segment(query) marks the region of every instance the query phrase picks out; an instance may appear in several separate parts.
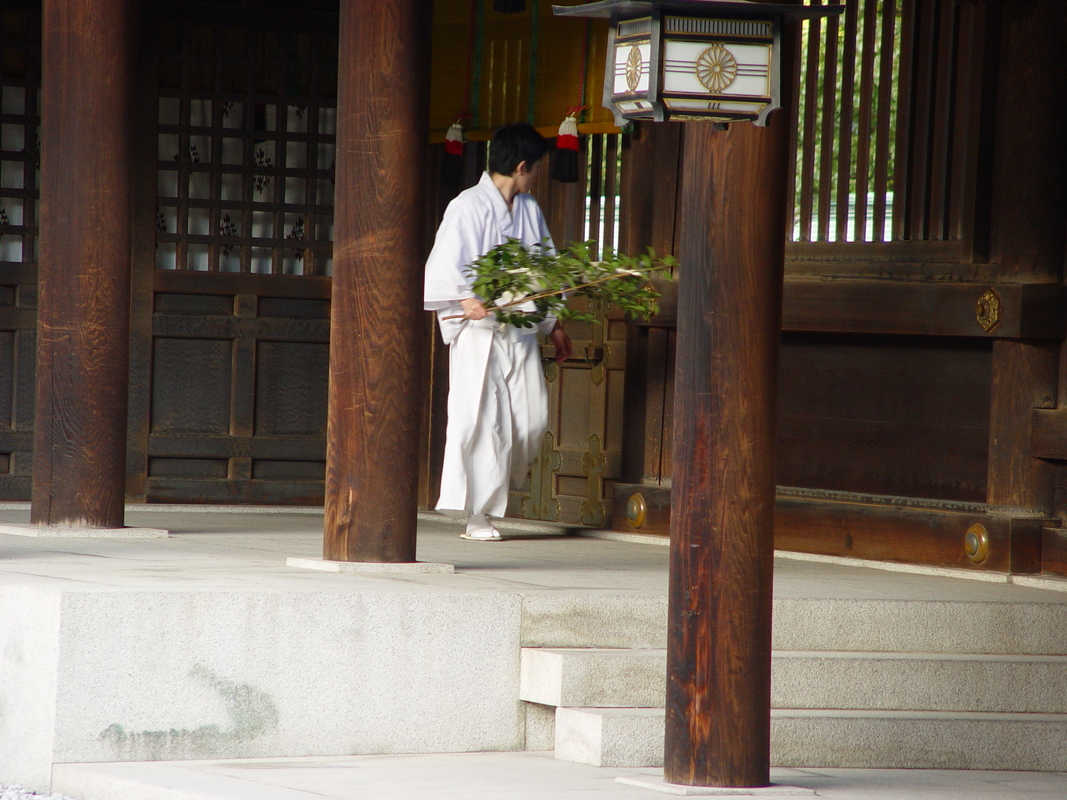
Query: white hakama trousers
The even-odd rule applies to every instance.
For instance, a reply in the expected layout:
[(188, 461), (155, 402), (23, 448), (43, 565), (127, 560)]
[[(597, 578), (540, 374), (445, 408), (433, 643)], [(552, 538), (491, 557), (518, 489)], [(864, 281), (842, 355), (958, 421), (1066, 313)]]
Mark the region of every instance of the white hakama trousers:
[(448, 416), (440, 495), (436, 508), (447, 516), (458, 518), (480, 513), (495, 517), (503, 517), (507, 506), (509, 486), (522, 487), (548, 426), (548, 400), (538, 338), (534, 332), (501, 325), (489, 318), (475, 322), (468, 322), (450, 345), (450, 384), (447, 408)]

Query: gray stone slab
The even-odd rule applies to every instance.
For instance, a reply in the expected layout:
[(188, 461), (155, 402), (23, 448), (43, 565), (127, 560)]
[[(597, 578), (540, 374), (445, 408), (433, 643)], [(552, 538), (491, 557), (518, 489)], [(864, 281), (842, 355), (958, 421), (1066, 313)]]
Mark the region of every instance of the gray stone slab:
[(676, 796), (741, 797), (811, 797), (817, 794), (814, 790), (801, 787), (776, 785), (761, 787), (738, 788), (689, 786), (669, 783), (662, 778), (625, 776), (615, 778), (618, 783), (652, 790)]
[(139, 527), (104, 528), (66, 526), (55, 526), (7, 523), (0, 525), (0, 534), (45, 538), (82, 539), (92, 538), (119, 539), (167, 538), (170, 534), (167, 529)]
[(1067, 713), (1067, 655), (1039, 655), (1035, 656), (941, 653), (798, 652), (775, 651), (772, 655), (772, 708), (787, 708), (891, 710), (1039, 713)]
[(61, 614), (59, 596), (25, 586), (0, 585), (0, 766), (3, 772), (0, 783), (11, 783), (33, 788), (47, 788), (52, 764), (52, 746), (56, 717), (55, 699), (58, 691), (59, 631)]
[[(771, 764), (780, 767), (832, 767), (898, 769), (904, 768), (1067, 771), (1067, 715), (1047, 714), (948, 713), (909, 711), (887, 712), (869, 711), (772, 709), (771, 715)], [(556, 718), (556, 758), (597, 766), (662, 767), (663, 761), (664, 709), (559, 709)]]
[(663, 766), (664, 709), (557, 708), (555, 734), (555, 755), (558, 759), (595, 766), (612, 767), (638, 767)]
[[(659, 796), (648, 789), (619, 783), (617, 777), (632, 777), (649, 781), (662, 780), (661, 770), (602, 768), (560, 761), (541, 753), (470, 753), (466, 754), (324, 757), (114, 764), (58, 764), (55, 769), (54, 791), (83, 800), (258, 800), (473, 800), (571, 800), (578, 797), (600, 800), (639, 800)], [(1067, 775), (1061, 773), (913, 770), (771, 769), (771, 783), (798, 787), (829, 800), (1060, 800), (1067, 795)]]
[(654, 707), (663, 705), (666, 669), (666, 651), (660, 649), (584, 648), (523, 648), (520, 681), (521, 699), (554, 706), (577, 707)]
[(404, 563), (354, 562), (337, 561), (318, 558), (291, 557), (286, 559), (286, 565), (291, 567), (341, 573), (398, 574), (450, 574), (455, 572), (454, 565), (448, 564), (422, 562)]

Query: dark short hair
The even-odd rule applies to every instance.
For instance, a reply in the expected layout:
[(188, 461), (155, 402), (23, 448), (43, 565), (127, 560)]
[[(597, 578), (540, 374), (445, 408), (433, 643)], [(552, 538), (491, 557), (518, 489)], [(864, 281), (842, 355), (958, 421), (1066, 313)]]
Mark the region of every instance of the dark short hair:
[(511, 175), (523, 160), (531, 166), (542, 158), (549, 148), (547, 140), (529, 123), (520, 122), (503, 127), (496, 131), (490, 143), (488, 166), (489, 172), (505, 175)]

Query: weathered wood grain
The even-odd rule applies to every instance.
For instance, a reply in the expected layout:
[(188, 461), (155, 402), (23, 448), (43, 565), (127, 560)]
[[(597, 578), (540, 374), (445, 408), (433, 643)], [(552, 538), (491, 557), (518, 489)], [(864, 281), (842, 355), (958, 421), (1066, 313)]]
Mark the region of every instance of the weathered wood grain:
[[(992, 513), (982, 504), (926, 502), (891, 498), (780, 488), (775, 502), (774, 547), (778, 550), (902, 563), (1008, 573), (1033, 573), (1039, 570), (1054, 574), (1067, 574), (1067, 546), (1044, 530), (1044, 551), (1041, 528), (1049, 521)], [(671, 489), (639, 484), (616, 484), (612, 529), (623, 532), (665, 536), (669, 535)], [(989, 542), (988, 555), (979, 563), (972, 562), (964, 548), (966, 532), (977, 522), (985, 527)], [(636, 492), (643, 496), (647, 510), (644, 524), (635, 528), (627, 518), (627, 503)]]
[(39, 277), (37, 404), (35, 418), (35, 453), (31, 519), (33, 523), (120, 527), (124, 518), (131, 235), (131, 158), (132, 56), (135, 42), (134, 5), (130, 0), (91, 0), (75, 3), (64, 0), (44, 0), (43, 11), (42, 64), (45, 78), (42, 89), (41, 252)]
[(690, 123), (685, 132), (680, 208), (678, 337), (674, 412), (672, 533), (669, 600), (665, 757), (665, 779), (687, 785), (762, 786), (769, 780), (771, 575), (773, 544), (775, 414), (788, 160), (789, 116), (779, 111), (765, 128), (738, 124), (721, 133)]
[[(1062, 339), (1065, 327), (1065, 289), (1057, 284), (1013, 284), (851, 279), (813, 280), (797, 277), (784, 280), (782, 330), (838, 333), (968, 337), (991, 339)], [(678, 284), (674, 281), (655, 280), (654, 284), (661, 294), (658, 313), (648, 321), (638, 320), (636, 324), (669, 327), (677, 324)], [(977, 312), (978, 300), (990, 289), (997, 294), (999, 305), (999, 322), (987, 331), (979, 322)]]
[(1022, 509), (1047, 515), (1052, 514), (1054, 480), (1052, 464), (1033, 456), (1031, 426), (1034, 409), (1050, 409), (1055, 406), (1058, 351), (1057, 345), (1025, 342), (999, 341), (994, 344), (992, 366), (989, 455), (988, 503), (993, 506)]
[(422, 326), (423, 224), (428, 91), (430, 3), (420, 0), (380, 3), (369, 0), (341, 0), (340, 19), (334, 268), (332, 305), (324, 551), (326, 559), (349, 561), (408, 562), (415, 560)]

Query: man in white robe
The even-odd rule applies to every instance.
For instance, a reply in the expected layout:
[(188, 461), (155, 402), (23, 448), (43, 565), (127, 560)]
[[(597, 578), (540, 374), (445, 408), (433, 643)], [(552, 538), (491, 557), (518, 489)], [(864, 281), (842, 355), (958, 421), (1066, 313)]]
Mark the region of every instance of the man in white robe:
[(472, 290), (468, 266), (491, 249), (513, 237), (528, 246), (553, 244), (541, 210), (528, 192), (536, 180), (539, 163), (549, 145), (529, 124), (520, 123), (498, 130), (490, 145), (489, 168), (477, 185), (459, 194), (447, 208), (426, 266), (424, 307), (437, 313), (443, 339), (450, 347), (448, 422), (438, 510), (452, 518), (468, 518), (463, 538), (496, 542), (501, 536), (489, 519), (504, 516), (510, 483), (522, 484), (548, 427), (547, 394), (536, 331), (549, 335), (560, 362), (569, 357), (572, 345), (558, 321), (550, 317), (534, 328), (501, 326)]

